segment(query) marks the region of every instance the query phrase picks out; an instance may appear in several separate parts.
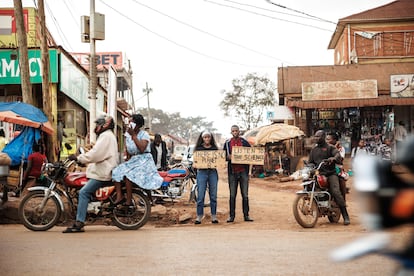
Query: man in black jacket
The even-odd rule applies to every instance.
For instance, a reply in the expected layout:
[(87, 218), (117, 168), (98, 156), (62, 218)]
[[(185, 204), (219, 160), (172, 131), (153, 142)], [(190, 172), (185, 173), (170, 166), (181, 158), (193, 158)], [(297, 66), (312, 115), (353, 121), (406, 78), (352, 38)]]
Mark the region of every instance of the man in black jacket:
[(154, 139), (150, 146), (152, 155), (154, 160), (154, 162), (158, 170), (166, 170), (167, 168), (167, 159), (166, 161), (167, 153), (167, 149), (166, 144), (162, 139), (161, 135), (159, 134), (155, 134)]
[(318, 130), (314, 135), (317, 144), (313, 147), (310, 153), (309, 158), (309, 163), (314, 163), (317, 167), (321, 162), (322, 160), (327, 159), (329, 162), (329, 164), (322, 166), (320, 170), (320, 174), (324, 175), (328, 178), (329, 188), (333, 196), (341, 211), (344, 221), (344, 225), (350, 224), (349, 216), (347, 212), (345, 200), (340, 191), (339, 179), (336, 173), (335, 164), (341, 162), (342, 158), (339, 152), (335, 146), (331, 145), (326, 142), (326, 133), (322, 130)]

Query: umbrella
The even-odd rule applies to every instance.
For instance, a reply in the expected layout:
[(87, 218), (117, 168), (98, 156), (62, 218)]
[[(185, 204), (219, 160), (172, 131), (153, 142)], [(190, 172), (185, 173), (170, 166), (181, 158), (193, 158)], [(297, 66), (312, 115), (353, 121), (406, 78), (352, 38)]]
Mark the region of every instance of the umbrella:
[(0, 121), (4, 121), (7, 122), (40, 129), (50, 135), (54, 133), (54, 130), (46, 115), (42, 111), (36, 107), (32, 105), (20, 102), (2, 102), (0, 105)]
[(295, 126), (281, 123), (277, 123), (279, 124), (274, 124), (266, 126), (261, 127), (257, 133), (255, 137), (254, 145), (264, 145), (268, 143), (280, 142), (281, 141), (300, 137), (305, 136), (304, 132)]

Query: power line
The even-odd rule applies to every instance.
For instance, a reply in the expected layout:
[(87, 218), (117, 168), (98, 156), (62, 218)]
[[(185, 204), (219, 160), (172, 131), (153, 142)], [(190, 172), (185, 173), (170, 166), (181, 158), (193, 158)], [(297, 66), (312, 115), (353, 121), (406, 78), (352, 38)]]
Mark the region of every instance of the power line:
[(331, 30), (319, 27), (314, 25), (306, 24), (290, 20), (284, 19), (279, 18), (263, 14), (240, 8), (233, 6), (215, 2), (214, 1), (206, 0), (205, 1), (210, 3), (213, 4), (221, 6), (238, 10), (260, 16), (269, 18), (275, 20), (281, 21), (303, 26), (313, 28), (318, 29), (323, 31), (332, 32)]
[(229, 40), (218, 36), (211, 33), (203, 30), (192, 25), (182, 21), (162, 12), (146, 5), (139, 2), (135, 0), (131, 0), (134, 2), (144, 7), (162, 15), (181, 24), (193, 29), (197, 31), (212, 37), (230, 44), (241, 48), (251, 52), (270, 58), (283, 62), (285, 62), (284, 61), (278, 58), (272, 56), (255, 50)]
[(274, 66), (264, 66), (252, 65), (235, 62), (228, 60), (218, 58), (204, 53), (193, 49), (189, 47), (175, 41), (150, 29), (139, 23), (133, 19), (122, 13), (103, 1), (104, 0), (100, 0), (100, 2), (120, 15), (125, 18), (132, 22), (143, 29), (162, 39), (167, 41), (179, 47), (186, 49), (186, 50), (196, 54), (207, 58), (225, 63), (226, 63), (248, 67), (274, 68)]
[(62, 41), (66, 41), (67, 44), (71, 50), (72, 52), (73, 50), (73, 48), (72, 47), (61, 28), (58, 22), (54, 16), (52, 11), (46, 1), (45, 4), (45, 5), (51, 18), (52, 18), (53, 23), (55, 26), (58, 33), (62, 40)]
[(323, 19), (311, 18), (313, 17), (309, 18), (308, 16), (302, 16), (289, 13), (282, 12), (273, 10), (260, 7), (253, 5), (247, 4), (229, 0), (224, 0), (222, 1), (233, 3), (238, 5), (250, 7), (261, 10), (273, 13), (277, 13), (290, 16), (306, 19), (311, 20), (315, 20), (319, 21), (330, 22)]
[(271, 4), (279, 7), (282, 8), (290, 10), (294, 12), (302, 14), (311, 18), (315, 19), (329, 23), (335, 24), (336, 26), (336, 23), (319, 17), (306, 13), (302, 11), (293, 9), (273, 2), (269, 0), (266, 0), (267, 2)]

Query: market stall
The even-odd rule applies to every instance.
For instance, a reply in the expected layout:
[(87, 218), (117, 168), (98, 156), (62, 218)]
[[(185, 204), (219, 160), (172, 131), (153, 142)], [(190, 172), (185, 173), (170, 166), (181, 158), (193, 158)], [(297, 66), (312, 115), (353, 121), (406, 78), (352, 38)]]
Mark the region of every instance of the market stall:
[(291, 162), (294, 155), (295, 139), (304, 137), (304, 132), (295, 126), (281, 123), (276, 123), (266, 126), (262, 126), (245, 133), (244, 137), (247, 139), (252, 146), (258, 146), (265, 147), (265, 161), (262, 170), (265, 175), (279, 174), (284, 175), (289, 175), (291, 172)]
[(9, 188), (16, 188), (21, 186), (22, 182), (23, 169), (28, 157), (33, 151), (32, 147), (34, 143), (41, 143), (42, 131), (50, 135), (54, 133), (53, 127), (44, 113), (39, 109), (31, 105), (20, 102), (4, 102), (0, 104), (0, 121), (6, 122), (18, 125), (21, 127), (17, 136), (6, 145), (0, 154), (0, 166), (3, 172), (2, 176), (4, 179), (6, 171), (8, 175), (5, 182), (2, 178), (2, 200), (3, 202), (7, 201), (7, 195)]

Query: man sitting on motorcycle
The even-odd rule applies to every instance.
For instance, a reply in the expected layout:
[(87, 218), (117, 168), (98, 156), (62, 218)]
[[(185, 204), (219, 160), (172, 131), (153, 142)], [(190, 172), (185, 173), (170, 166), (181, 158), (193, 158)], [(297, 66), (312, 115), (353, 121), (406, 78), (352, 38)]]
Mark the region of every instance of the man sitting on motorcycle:
[(347, 212), (346, 205), (344, 198), (341, 193), (339, 182), (339, 179), (336, 173), (335, 166), (336, 163), (340, 163), (342, 158), (339, 152), (335, 146), (331, 145), (326, 142), (326, 133), (322, 130), (318, 130), (314, 136), (316, 140), (316, 145), (312, 149), (309, 156), (309, 163), (313, 163), (317, 166), (324, 160), (328, 160), (328, 164), (322, 166), (320, 170), (320, 174), (326, 176), (328, 180), (329, 186), (330, 191), (341, 211), (344, 221), (344, 225), (349, 225), (350, 221), (349, 216)]
[(112, 169), (116, 167), (119, 161), (117, 140), (113, 132), (115, 126), (113, 118), (109, 116), (101, 116), (95, 122), (95, 132), (97, 136), (96, 143), (91, 150), (78, 156), (74, 155), (70, 155), (68, 159), (76, 161), (83, 164), (90, 164), (87, 168), (86, 175), (89, 180), (81, 190), (80, 189), (77, 209), (76, 222), (70, 227), (63, 231), (63, 233), (85, 232), (83, 228), (86, 218), (88, 204), (95, 191), (102, 187), (112, 185)]

